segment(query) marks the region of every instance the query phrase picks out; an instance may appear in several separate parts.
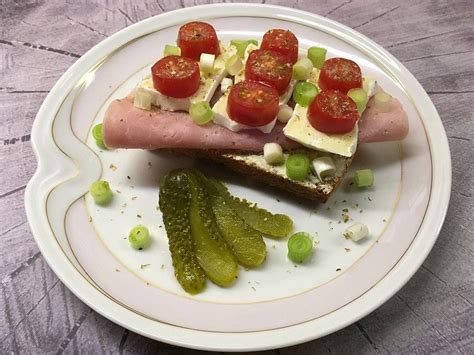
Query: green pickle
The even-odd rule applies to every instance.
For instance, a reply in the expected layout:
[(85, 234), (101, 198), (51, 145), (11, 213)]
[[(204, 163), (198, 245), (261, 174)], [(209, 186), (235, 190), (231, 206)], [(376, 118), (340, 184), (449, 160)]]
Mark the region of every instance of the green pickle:
[(160, 190), (159, 201), (160, 210), (162, 211), (164, 224), (166, 229), (169, 241), (169, 246), (176, 278), (185, 291), (191, 294), (196, 294), (200, 292), (205, 288), (206, 280), (206, 276), (204, 271), (199, 264), (194, 252), (194, 244), (189, 217), (189, 213), (191, 204), (191, 197), (187, 180), (183, 179), (179, 171), (174, 171), (167, 175)]
[(189, 216), (192, 234), (194, 239), (195, 253), (200, 265), (203, 269), (210, 280), (220, 286), (230, 286), (237, 277), (238, 271), (238, 266), (232, 253), (225, 241), (221, 235), (212, 212), (209, 196), (206, 193), (200, 181), (199, 175), (193, 171), (184, 169), (180, 171), (187, 178), (190, 183), (191, 189), (191, 203)]
[(266, 255), (266, 246), (261, 233), (251, 227), (227, 204), (224, 198), (219, 192), (216, 186), (216, 182), (208, 179), (202, 175), (203, 184), (210, 197), (212, 209), (218, 226), (221, 233), (227, 243), (231, 248), (238, 262), (243, 265), (249, 267), (256, 267), (264, 262)]
[(220, 182), (216, 180), (212, 180), (214, 185), (229, 206), (251, 227), (257, 231), (265, 235), (277, 238), (282, 238), (287, 236), (293, 229), (293, 221), (287, 215), (281, 214), (273, 214), (266, 210), (258, 207), (256, 204), (252, 204), (246, 200), (232, 196), (225, 186)]

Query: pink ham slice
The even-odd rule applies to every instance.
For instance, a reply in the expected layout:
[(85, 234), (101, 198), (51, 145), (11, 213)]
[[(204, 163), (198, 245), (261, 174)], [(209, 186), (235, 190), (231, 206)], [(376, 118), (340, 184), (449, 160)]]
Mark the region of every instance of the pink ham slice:
[(186, 112), (170, 112), (158, 110), (147, 111), (136, 108), (130, 98), (113, 101), (106, 112), (104, 120), (103, 132), (105, 144), (112, 148), (134, 148), (149, 149), (172, 148), (206, 149), (254, 151), (262, 151), (264, 143), (277, 142), (285, 149), (298, 148), (299, 144), (286, 138), (282, 132), (283, 125), (278, 123), (269, 135), (255, 130), (246, 130), (238, 132), (231, 131), (221, 126), (213, 124), (201, 126), (195, 125)]
[(371, 98), (368, 103), (367, 107), (358, 123), (359, 127), (359, 133), (358, 137), (359, 143), (363, 143), (380, 142), (401, 140), (405, 138), (409, 131), (408, 117), (401, 104), (397, 99), (393, 98), (390, 103), (390, 108), (388, 112), (379, 112), (375, 109), (374, 98)]
[[(270, 134), (265, 134), (255, 130), (246, 130), (238, 132), (234, 132), (218, 125), (212, 125), (199, 126), (193, 123), (188, 114), (183, 112), (170, 112), (158, 110), (147, 111), (136, 108), (130, 98), (113, 101), (106, 112), (104, 120), (104, 138), (106, 145), (112, 148), (133, 148), (148, 149), (173, 148), (233, 150), (250, 151), (261, 151), (265, 143), (272, 142), (278, 142), (284, 150), (301, 147), (298, 143), (286, 138), (282, 132), (283, 124), (278, 123)], [(398, 140), (404, 139), (408, 132), (408, 121), (407, 116), (398, 100), (392, 99), (389, 112), (383, 113), (377, 112), (374, 107), (372, 98), (368, 103), (368, 107), (359, 121), (359, 143), (365, 143)]]

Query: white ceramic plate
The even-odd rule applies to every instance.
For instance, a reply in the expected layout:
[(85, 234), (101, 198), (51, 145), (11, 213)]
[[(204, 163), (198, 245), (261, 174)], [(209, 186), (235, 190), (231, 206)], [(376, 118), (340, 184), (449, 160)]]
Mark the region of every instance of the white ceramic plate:
[[(445, 132), (435, 108), (419, 83), (393, 56), (365, 37), (342, 25), (306, 12), (274, 6), (232, 4), (194, 7), (168, 13), (137, 23), (103, 41), (78, 60), (54, 86), (38, 113), (33, 128), (32, 141), (38, 160), (38, 169), (26, 190), (26, 208), (32, 231), (45, 258), (61, 280), (84, 302), (111, 320), (133, 331), (155, 339), (187, 347), (217, 350), (256, 350), (281, 347), (318, 338), (348, 325), (374, 310), (400, 289), (419, 267), (434, 244), (445, 216), (450, 194), (451, 174), (450, 156)], [(111, 100), (125, 96), (148, 72), (150, 66), (161, 54), (165, 44), (174, 42), (180, 24), (200, 18), (213, 24), (223, 42), (236, 38), (260, 38), (269, 28), (288, 28), (298, 36), (302, 50), (315, 44), (327, 47), (329, 56), (342, 56), (353, 59), (362, 67), (363, 73), (375, 76), (383, 88), (401, 101), (409, 116), (410, 134), (402, 143), (384, 143), (360, 146), (352, 170), (365, 167), (375, 170), (376, 186), (368, 190), (355, 190), (347, 179), (326, 205), (305, 202), (249, 181), (223, 173), (215, 166), (158, 153), (136, 150), (99, 151), (90, 137), (90, 127), (102, 120), (105, 109)], [(286, 240), (267, 240), (268, 257), (264, 265), (256, 270), (241, 269), (236, 283), (226, 290), (209, 283), (205, 291), (194, 297), (185, 294), (175, 280), (160, 212), (155, 209), (158, 199), (158, 180), (170, 170), (182, 166), (196, 166), (228, 182), (232, 192), (256, 202), (272, 211), (289, 214), (295, 220), (295, 230), (310, 231), (318, 242), (313, 258), (308, 264), (295, 266), (286, 258)], [(97, 208), (86, 193), (89, 185), (99, 178), (107, 179), (116, 192), (113, 204), (106, 208)], [(149, 225), (153, 239), (153, 245), (145, 252), (131, 249), (126, 238), (129, 229), (139, 223)], [(369, 225), (370, 237), (360, 244), (345, 240), (341, 232), (354, 220)], [(347, 214), (351, 220), (345, 224), (341, 214)]]

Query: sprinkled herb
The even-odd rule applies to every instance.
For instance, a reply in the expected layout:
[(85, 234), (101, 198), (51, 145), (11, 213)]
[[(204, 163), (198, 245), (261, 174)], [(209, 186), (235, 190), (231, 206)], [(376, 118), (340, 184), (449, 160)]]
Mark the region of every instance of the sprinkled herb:
[(121, 194), (121, 191), (120, 190), (116, 190), (117, 193), (120, 194)]
[(146, 267), (150, 265), (151, 264), (141, 264), (140, 267), (140, 269), (144, 269)]
[(254, 290), (252, 291), (256, 291), (255, 287), (251, 286), (251, 288)]
[(130, 180), (131, 178), (131, 177), (127, 175), (127, 179)]
[(384, 224), (386, 222), (388, 221), (385, 219), (383, 219)]
[(127, 203), (123, 203), (125, 204), (122, 204), (122, 208), (126, 208), (127, 207)]
[(368, 200), (372, 202), (372, 200), (369, 196), (368, 199)]
[(352, 250), (349, 248), (344, 248), (346, 252), (350, 252)]
[(152, 165), (152, 163), (150, 162), (148, 162), (148, 166), (151, 167)]
[(347, 208), (343, 208), (345, 209), (342, 209), (342, 211), (347, 213), (349, 210)]
[(110, 164), (109, 167), (112, 171), (116, 171), (117, 169), (117, 168), (114, 164)]
[(130, 199), (133, 200), (137, 199), (137, 196), (134, 196)]
[(116, 272), (120, 272), (120, 270), (119, 269), (115, 269)]
[(92, 223), (93, 220), (91, 216), (89, 218), (89, 223)]
[(337, 272), (342, 270), (340, 269), (342, 268), (337, 268), (336, 270)]
[(139, 218), (141, 218), (143, 217), (139, 214), (137, 214), (138, 219)]
[(163, 269), (164, 269), (164, 264), (162, 264), (160, 268)]

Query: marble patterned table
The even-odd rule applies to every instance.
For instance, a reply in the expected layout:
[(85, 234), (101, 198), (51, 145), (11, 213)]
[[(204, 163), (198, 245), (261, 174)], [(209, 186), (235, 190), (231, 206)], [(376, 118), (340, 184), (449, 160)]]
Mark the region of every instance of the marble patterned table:
[[(0, 7), (0, 275), (1, 282), (0, 309), (0, 353), (168, 353), (189, 354), (197, 352), (171, 346), (142, 337), (114, 324), (93, 311), (74, 296), (54, 275), (39, 252), (26, 221), (23, 197), (25, 187), (36, 168), (35, 158), (29, 143), (31, 127), (36, 113), (51, 87), (67, 68), (89, 49), (111, 34), (142, 19), (181, 7), (186, 7), (209, 2), (202, 0), (144, 0), (24, 1), (3, 0)], [(474, 353), (474, 232), (473, 210), (474, 143), (474, 4), (470, 1), (437, 1), (339, 0), (323, 1), (301, 0), (268, 0), (267, 3), (284, 5), (316, 13), (338, 21), (361, 32), (386, 48), (407, 66), (424, 87), (437, 107), (448, 135), (453, 165), (453, 181), (450, 207), (437, 243), (424, 264), (406, 286), (384, 305), (360, 321), (336, 333), (305, 344), (267, 352), (271, 354), (346, 353)]]

